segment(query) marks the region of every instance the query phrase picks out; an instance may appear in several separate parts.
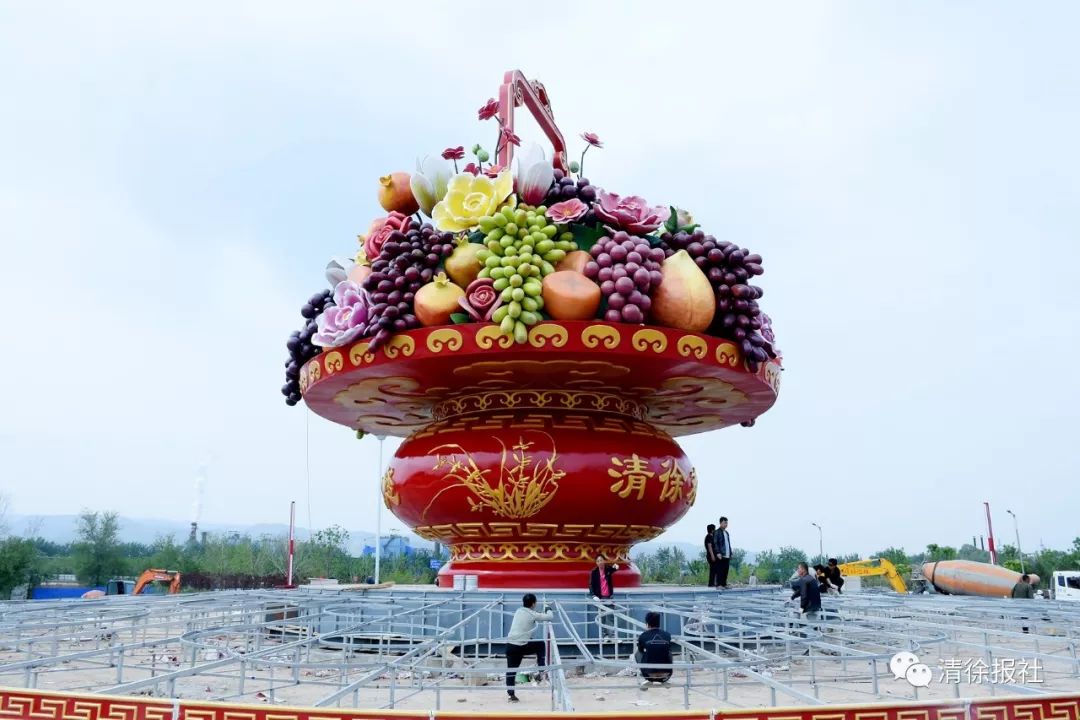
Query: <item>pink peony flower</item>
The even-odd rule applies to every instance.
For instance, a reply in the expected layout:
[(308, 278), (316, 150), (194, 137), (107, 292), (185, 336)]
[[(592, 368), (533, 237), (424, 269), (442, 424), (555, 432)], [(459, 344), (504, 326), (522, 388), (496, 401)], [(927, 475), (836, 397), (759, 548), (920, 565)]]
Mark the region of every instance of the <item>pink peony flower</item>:
[(367, 293), (357, 284), (346, 279), (335, 286), (333, 305), (328, 306), (316, 320), (317, 330), (310, 343), (320, 347), (340, 347), (360, 337), (366, 329), (369, 318), (369, 301)]
[(670, 208), (651, 206), (642, 198), (637, 196), (622, 197), (617, 194), (600, 190), (594, 210), (599, 218), (633, 234), (647, 234), (661, 225), (670, 216)]
[(458, 299), (459, 304), (475, 322), (488, 322), (495, 310), (502, 304), (500, 294), (494, 288), (494, 281), (490, 278), (478, 278), (467, 286), (464, 297)]
[(446, 148), (442, 153), (443, 159), (450, 160), (463, 159), (465, 155), (465, 150), (463, 146)]
[(374, 221), (364, 241), (363, 248), (366, 255), (372, 261), (378, 258), (381, 249), (386, 240), (393, 232), (398, 231), (405, 233), (410, 229), (411, 217), (392, 210), (386, 217)]
[(575, 198), (556, 203), (549, 207), (545, 214), (550, 219), (555, 223), (562, 224), (572, 222), (579, 219), (585, 215), (588, 210), (588, 205)]
[(585, 132), (581, 134), (582, 139), (586, 141), (590, 145), (599, 148), (603, 148), (603, 144), (596, 133)]
[(499, 105), (498, 101), (492, 98), (487, 101), (487, 103), (479, 109), (478, 114), (479, 120), (483, 121), (496, 116), (499, 110)]

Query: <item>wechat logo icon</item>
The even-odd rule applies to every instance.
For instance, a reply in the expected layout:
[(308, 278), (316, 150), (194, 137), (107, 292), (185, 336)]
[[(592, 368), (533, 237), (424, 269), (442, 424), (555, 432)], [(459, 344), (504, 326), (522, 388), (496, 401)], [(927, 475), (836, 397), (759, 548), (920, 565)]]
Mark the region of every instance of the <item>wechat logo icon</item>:
[(932, 672), (928, 665), (921, 662), (915, 654), (907, 651), (902, 651), (895, 654), (889, 661), (889, 667), (895, 679), (904, 679), (914, 687), (928, 687), (932, 679)]

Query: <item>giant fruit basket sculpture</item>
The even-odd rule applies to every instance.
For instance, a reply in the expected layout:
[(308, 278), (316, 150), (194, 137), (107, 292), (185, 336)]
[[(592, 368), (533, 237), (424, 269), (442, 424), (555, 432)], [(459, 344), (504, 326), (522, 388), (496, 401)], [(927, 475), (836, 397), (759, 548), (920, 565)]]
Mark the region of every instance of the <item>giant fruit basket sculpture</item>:
[[(421, 536), (450, 546), (451, 560), (440, 572), (440, 585), (449, 587), (455, 574), (477, 574), (482, 587), (583, 587), (598, 555), (627, 566), (618, 575), (621, 588), (640, 585), (640, 574), (627, 557), (632, 544), (655, 537), (685, 514), (695, 499), (699, 478), (674, 437), (752, 422), (775, 403), (782, 369), (768, 317), (758, 307), (763, 290), (750, 282), (763, 272), (761, 257), (700, 230), (683, 210), (609, 192), (585, 179), (581, 162), (569, 162), (543, 87), (514, 70), (478, 115), (499, 125), (494, 158), (477, 145), (471, 150), (475, 160), (459, 170), (465, 147), (451, 148), (418, 164), (415, 174), (393, 173), (379, 179), (379, 202), (389, 215), (374, 221), (354, 261), (332, 260), (326, 271), (332, 287), (315, 294), (301, 310), (307, 325), (288, 339), (286, 403), (301, 401), (325, 418), (365, 433), (405, 437), (381, 483), (385, 506)], [(554, 147), (551, 159), (538, 146), (519, 154), (513, 166), (515, 106), (523, 104), (531, 111)], [(603, 146), (595, 135), (584, 132), (585, 150)]]

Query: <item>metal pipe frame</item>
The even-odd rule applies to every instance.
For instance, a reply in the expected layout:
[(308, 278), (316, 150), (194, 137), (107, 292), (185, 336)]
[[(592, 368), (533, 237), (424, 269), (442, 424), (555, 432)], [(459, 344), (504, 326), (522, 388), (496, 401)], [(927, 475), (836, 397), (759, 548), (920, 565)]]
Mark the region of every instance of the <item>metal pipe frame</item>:
[[(441, 710), (448, 696), (478, 698), (505, 695), (504, 641), (510, 618), (521, 600), (515, 592), (396, 589), (360, 592), (342, 590), (232, 591), (176, 596), (120, 597), (95, 600), (0, 603), (0, 686), (299, 705)], [(898, 650), (912, 651), (933, 668), (947, 662), (971, 661), (989, 667), (1008, 659), (1041, 665), (1041, 683), (989, 687), (987, 692), (1036, 695), (1080, 690), (1080, 605), (1060, 602), (865, 593), (825, 598), (822, 622), (808, 624), (780, 591), (732, 592), (655, 588), (650, 596), (626, 592), (607, 605), (565, 591), (545, 594), (557, 614), (541, 635), (549, 649), (546, 667), (524, 666), (518, 672), (547, 675), (544, 683), (519, 686), (518, 693), (547, 698), (553, 712), (589, 710), (608, 693), (638, 690), (640, 669), (632, 657), (646, 610), (659, 610), (674, 641), (672, 675), (665, 691), (640, 696), (673, 709), (820, 704), (966, 696), (979, 689), (964, 683), (917, 688), (892, 676), (888, 661)]]

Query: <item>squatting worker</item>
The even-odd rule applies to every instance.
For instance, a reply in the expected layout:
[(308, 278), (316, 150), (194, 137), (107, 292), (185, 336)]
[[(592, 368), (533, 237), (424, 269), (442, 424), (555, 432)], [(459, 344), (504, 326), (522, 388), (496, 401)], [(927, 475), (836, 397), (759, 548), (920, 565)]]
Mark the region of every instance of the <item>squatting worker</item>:
[(507, 690), (510, 702), (519, 702), (515, 692), (516, 671), (526, 655), (535, 654), (538, 666), (543, 667), (546, 663), (546, 644), (541, 640), (533, 640), (532, 636), (538, 622), (551, 622), (555, 617), (545, 604), (543, 613), (534, 610), (537, 600), (534, 593), (526, 593), (522, 599), (523, 606), (516, 610), (507, 638), (506, 649), (507, 672), (506, 679)]
[(842, 588), (845, 582), (836, 558), (829, 558), (826, 570), (826, 574), (830, 583), (836, 590), (838, 594), (842, 593)]
[[(670, 634), (660, 628), (661, 616), (659, 612), (649, 611), (644, 618), (647, 628), (639, 637), (637, 641), (637, 659), (640, 664), (647, 665), (670, 665), (672, 661), (671, 645), (672, 641)], [(642, 667), (641, 674), (644, 679), (642, 686), (646, 688), (649, 682), (656, 682), (663, 683), (669, 680), (673, 672), (672, 668), (646, 668)]]

